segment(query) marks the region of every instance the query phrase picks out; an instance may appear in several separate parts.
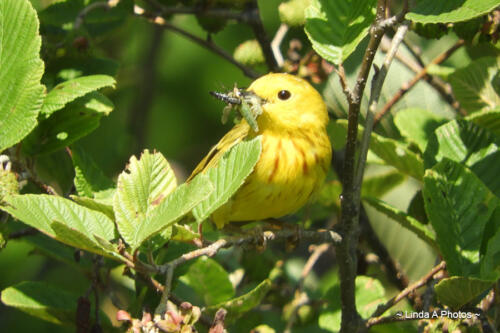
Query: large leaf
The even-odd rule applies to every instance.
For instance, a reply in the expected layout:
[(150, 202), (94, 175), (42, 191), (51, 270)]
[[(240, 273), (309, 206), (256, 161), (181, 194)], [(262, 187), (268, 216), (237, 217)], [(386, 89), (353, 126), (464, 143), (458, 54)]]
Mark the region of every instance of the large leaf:
[(442, 280), (435, 286), (435, 290), (440, 302), (453, 308), (457, 309), (469, 302), (473, 300), (487, 289), (492, 286), (493, 282), (481, 280), (476, 278), (454, 276)]
[(261, 138), (258, 137), (249, 141), (245, 141), (238, 144), (222, 157), (217, 166), (206, 171), (204, 174), (208, 176), (210, 180), (214, 185), (215, 189), (211, 195), (193, 210), (193, 214), (199, 222), (204, 220), (219, 207), (228, 201), (229, 199), (243, 183), (246, 178), (252, 171), (260, 156), (261, 150)]
[(362, 193), (362, 197), (369, 196), (379, 198), (383, 196), (402, 183), (406, 178), (402, 173), (396, 171), (392, 171), (384, 174), (367, 177), (363, 178)]
[(376, 0), (340, 0), (336, 1), (320, 0), (312, 0), (311, 4), (306, 10), (306, 21), (305, 30), (312, 43), (313, 48), (324, 58), (336, 64), (342, 63), (356, 48), (360, 42), (367, 34), (369, 28), (375, 17), (375, 12)]
[(490, 111), (477, 112), (465, 118), (466, 119), (474, 123), (480, 127), (485, 129), (491, 133), (495, 135), (497, 143), (500, 141), (500, 107)]
[(423, 109), (412, 108), (399, 111), (394, 117), (394, 122), (400, 132), (408, 142), (413, 142), (418, 146), (421, 152), (425, 151), (427, 144), (435, 129), (441, 125), (445, 120), (444, 118), (440, 117), (433, 113)]
[(490, 110), (500, 106), (500, 98), (493, 87), (491, 82), (500, 65), (500, 59), (492, 57), (483, 57), (472, 62), (467, 66), (463, 68), (457, 69), (454, 73), (450, 75), (449, 80), (452, 86), (454, 94), (463, 108), (470, 112), (481, 110)]
[(425, 225), (420, 222), (404, 212), (397, 209), (391, 206), (385, 202), (376, 198), (370, 197), (365, 197), (362, 199), (380, 212), (383, 213), (394, 220), (407, 229), (415, 233), (418, 237), (426, 242), (431, 246), (437, 250), (437, 246), (434, 233)]
[(55, 86), (46, 96), (42, 106), (41, 113), (48, 117), (50, 115), (54, 112), (63, 108), (68, 103), (91, 92), (104, 87), (114, 87), (116, 82), (112, 77), (105, 75), (92, 75), (88, 76), (85, 76), (66, 81)]
[[(380, 303), (384, 302), (385, 298), (385, 291), (382, 285), (378, 280), (365, 276), (357, 276), (355, 283), (356, 305), (359, 314), (364, 318), (369, 317)], [(328, 301), (328, 306), (321, 311), (319, 317), (319, 327), (330, 332), (337, 332), (340, 330), (341, 314), (340, 289), (340, 284), (337, 284), (330, 288), (324, 298)]]
[(111, 101), (102, 94), (96, 92), (92, 92), (81, 98), (80, 98), (66, 106), (65, 110), (57, 112), (48, 119), (41, 121), (39, 125), (26, 139), (22, 149), (29, 155), (52, 153), (69, 145), (92, 132), (99, 126), (101, 117), (110, 113), (114, 107)]
[(59, 286), (53, 286), (43, 282), (34, 282), (24, 281), (14, 286), (4, 289), (1, 294), (1, 299), (4, 304), (18, 309), (31, 315), (56, 324), (70, 325), (74, 325), (76, 316), (76, 300), (78, 296), (62, 290)]
[[(424, 171), (422, 159), (405, 145), (393, 139), (387, 138), (372, 132), (370, 144), (370, 151), (379, 157), (386, 164), (394, 167), (403, 173), (411, 176), (418, 180), (422, 179)], [(336, 122), (346, 128), (347, 128), (347, 120), (341, 119)], [(361, 138), (364, 130), (361, 126), (359, 126), (358, 137)]]
[(84, 249), (102, 254), (102, 251), (96, 251), (100, 246), (95, 240), (93, 236), (97, 236), (108, 241), (115, 237), (113, 221), (103, 214), (78, 205), (70, 200), (55, 196), (27, 194), (25, 195), (14, 195), (6, 198), (7, 205), (1, 208), (23, 222), (64, 243), (72, 246), (79, 247), (83, 244), (72, 236), (60, 232), (61, 228), (54, 230), (54, 223), (62, 224), (69, 228), (87, 237), (92, 245), (84, 247)]
[(497, 138), (487, 130), (472, 122), (461, 119), (457, 119), (440, 126), (435, 132), (435, 137), (432, 137), (424, 155), (426, 168), (430, 168), (435, 162), (446, 158), (463, 164), (469, 167), (483, 182), (492, 191), (498, 196), (500, 196), (500, 179), (495, 168), (490, 167), (493, 165), (500, 165), (500, 152), (496, 143)]
[(235, 319), (257, 306), (261, 303), (263, 299), (270, 290), (272, 285), (271, 280), (267, 279), (245, 294), (231, 300), (208, 307), (207, 310), (214, 312), (221, 308), (227, 309), (228, 313), (226, 319), (230, 321)]
[(445, 23), (466, 21), (479, 16), (484, 15), (500, 5), (500, 1), (496, 0), (448, 0), (444, 1), (426, 0), (419, 0), (416, 5), (405, 17), (415, 22), (428, 23)]
[(449, 159), (444, 159), (434, 167), (425, 172), (423, 192), (427, 214), (436, 233), (436, 239), (442, 254), (447, 263), (447, 270), (454, 275), (480, 277), (480, 248), (485, 227), (496, 207), (500, 204), (500, 200), (469, 170), (460, 164)]
[(176, 189), (176, 181), (175, 176), (168, 163), (161, 153), (150, 153), (146, 149), (138, 161), (134, 156), (130, 159), (127, 169), (121, 173), (118, 179), (118, 187), (113, 201), (113, 205), (119, 232), (134, 251), (148, 238), (166, 228), (188, 212), (202, 200), (206, 199), (213, 189), (208, 178), (204, 175), (194, 180), (188, 184), (184, 184)]
[(481, 251), (481, 270), (480, 274), (482, 278), (492, 281), (498, 280), (500, 277), (500, 204), (496, 209), (487, 225), (484, 233)]
[(17, 143), (27, 135), (37, 125), (37, 117), (43, 101), (44, 87), (40, 82), (44, 69), (44, 65), (39, 55), (41, 40), (38, 30), (39, 25), (35, 11), (28, 0), (1, 0), (0, 5), (0, 127), (1, 131), (0, 138), (0, 152)]
[(195, 290), (197, 294), (201, 297), (206, 305), (212, 305), (221, 303), (226, 301), (233, 297), (235, 292), (233, 286), (230, 281), (228, 274), (221, 265), (211, 258), (205, 257), (201, 257), (188, 267), (188, 271), (180, 277), (180, 280)]

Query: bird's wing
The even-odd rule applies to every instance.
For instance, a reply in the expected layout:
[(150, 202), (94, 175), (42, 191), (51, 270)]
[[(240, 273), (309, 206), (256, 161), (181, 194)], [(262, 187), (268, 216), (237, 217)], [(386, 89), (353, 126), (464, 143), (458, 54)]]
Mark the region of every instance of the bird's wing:
[(236, 125), (217, 143), (197, 166), (189, 177), (186, 182), (188, 182), (194, 178), (197, 174), (205, 172), (209, 168), (216, 166), (221, 157), (235, 145), (240, 142), (247, 137), (250, 128), (246, 121), (242, 121)]

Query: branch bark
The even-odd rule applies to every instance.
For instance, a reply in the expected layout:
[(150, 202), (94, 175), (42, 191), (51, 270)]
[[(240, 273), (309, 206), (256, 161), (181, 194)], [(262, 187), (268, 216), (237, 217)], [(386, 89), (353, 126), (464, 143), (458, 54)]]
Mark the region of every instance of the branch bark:
[[(392, 18), (385, 19), (386, 0), (378, 0), (376, 18), (370, 29), (370, 38), (352, 94), (346, 94), (349, 104), (347, 138), (344, 164), (343, 168), (344, 172), (343, 191), (341, 199), (341, 221), (339, 230), (342, 236), (342, 242), (337, 248), (337, 254), (340, 276), (342, 318), (341, 325), (341, 332), (357, 332), (365, 330), (365, 326), (356, 308), (355, 297), (355, 282), (357, 265), (356, 248), (359, 236), (359, 215), (361, 182), (364, 166), (364, 161), (366, 157), (362, 157), (356, 168), (355, 159), (357, 140), (358, 121), (360, 110), (361, 101), (372, 63), (386, 29), (399, 22), (404, 16), (407, 6), (405, 4), (403, 12)], [(381, 76), (375, 75), (370, 103), (372, 110), (376, 105), (385, 76), (383, 72)], [(362, 148), (366, 153), (370, 136), (364, 139)], [(344, 88), (347, 93), (349, 90)]]

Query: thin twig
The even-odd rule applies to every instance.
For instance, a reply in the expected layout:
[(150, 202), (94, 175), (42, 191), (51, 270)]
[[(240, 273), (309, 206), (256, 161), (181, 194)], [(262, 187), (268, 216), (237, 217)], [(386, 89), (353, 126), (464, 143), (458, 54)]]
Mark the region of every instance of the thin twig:
[(284, 63), (284, 59), (280, 49), (280, 46), (289, 29), (288, 25), (284, 23), (282, 23), (278, 29), (271, 43), (271, 47), (274, 57), (276, 60), (278, 67), (282, 67)]
[(366, 325), (368, 329), (369, 328), (373, 326), (382, 324), (398, 322), (409, 321), (419, 320), (421, 318), (415, 317), (406, 317), (401, 314), (396, 314), (398, 315), (392, 315), (374, 318), (369, 320)]
[[(460, 106), (458, 102), (453, 95), (449, 83), (444, 82), (441, 78), (427, 73), (423, 78), (426, 82), (440, 94), (444, 101), (445, 101), (458, 113), (465, 115), (464, 110), (460, 108)], [(402, 52), (398, 51), (395, 57), (399, 62), (415, 73), (419, 73), (424, 67), (424, 65), (421, 65), (422, 59), (415, 54), (415, 60), (409, 58), (405, 56)], [(389, 44), (388, 38), (384, 38), (381, 44), (381, 48), (386, 52), (388, 48), (387, 44)], [(408, 48), (411, 44), (404, 44)]]
[[(221, 239), (205, 247), (186, 253), (179, 257), (167, 263), (154, 268), (155, 272), (166, 275), (165, 282), (165, 286), (160, 303), (154, 313), (163, 313), (166, 308), (166, 303), (170, 293), (174, 269), (187, 261), (203, 256), (213, 256), (221, 249), (233, 246), (258, 245), (269, 241), (281, 239), (287, 239), (291, 237), (297, 237), (300, 239), (306, 239), (317, 242), (337, 244), (341, 243), (341, 236), (334, 232), (327, 230), (317, 230), (319, 231), (297, 229), (291, 230), (284, 229), (276, 231), (264, 231), (261, 233), (238, 238), (226, 239)], [(146, 265), (143, 262), (140, 266)]]
[(244, 65), (237, 61), (228, 53), (216, 45), (210, 40), (205, 40), (182, 29), (170, 23), (160, 16), (155, 15), (146, 11), (142, 8), (136, 5), (135, 4), (134, 10), (134, 14), (137, 16), (142, 17), (153, 23), (166, 29), (172, 31), (185, 37), (200, 45), (209, 50), (220, 56), (237, 67), (247, 76), (251, 78), (256, 78), (260, 76), (258, 74), (250, 68)]
[(400, 89), (391, 99), (375, 116), (374, 123), (374, 127), (378, 123), (383, 116), (388, 113), (393, 106), (397, 102), (421, 79), (426, 76), (429, 68), (433, 65), (437, 65), (441, 63), (447, 59), (457, 50), (465, 44), (464, 40), (459, 40), (450, 48), (435, 58), (425, 67), (419, 72), (408, 82), (402, 85)]
[(266, 64), (269, 70), (273, 72), (279, 72), (279, 67), (273, 53), (269, 39), (265, 30), (261, 19), (257, 0), (251, 0), (247, 6), (247, 10), (251, 18), (247, 23), (250, 25), (259, 44), (263, 52)]
[(345, 74), (345, 70), (342, 64), (343, 63), (340, 63), (337, 69), (334, 65), (333, 68), (335, 72), (336, 72), (339, 77), (339, 81), (343, 90), (345, 96), (349, 104), (353, 103), (352, 102), (353, 97), (352, 96), (352, 92), (349, 87), (347, 79)]
[(84, 21), (85, 17), (92, 11), (99, 8), (110, 9), (111, 7), (108, 1), (103, 1), (101, 2), (96, 2), (92, 3), (79, 12), (76, 18), (75, 19), (74, 24), (73, 26), (75, 30), (78, 30)]
[(406, 21), (399, 26), (396, 33), (393, 38), (390, 49), (387, 53), (383, 64), (373, 77), (368, 110), (367, 111), (365, 127), (360, 145), (360, 152), (356, 168), (356, 173), (354, 182), (355, 190), (356, 188), (355, 200), (359, 201), (361, 191), (361, 187), (370, 139), (373, 126), (374, 116), (377, 109), (379, 99), (383, 84), (393, 59), (408, 30), (410, 22)]
[(307, 295), (304, 291), (304, 281), (311, 271), (313, 267), (323, 253), (324, 253), (330, 248), (331, 244), (329, 243), (322, 243), (324, 244), (311, 246), (312, 248), (312, 252), (302, 270), (297, 289), (295, 292), (295, 296), (292, 302), (293, 306), (292, 312), (287, 322), (287, 325), (283, 333), (290, 333), (295, 322), (299, 308), (309, 302), (309, 299)]
[(371, 316), (367, 323), (368, 324), (371, 320), (375, 320), (376, 318), (380, 316), (393, 306), (403, 299), (409, 294), (419, 288), (425, 285), (429, 280), (433, 278), (434, 275), (440, 271), (445, 269), (446, 263), (443, 261), (433, 268), (423, 277), (417, 281), (406, 288), (397, 295), (392, 298), (387, 302), (378, 306), (374, 313)]
[(206, 17), (210, 17), (224, 19), (232, 19), (241, 22), (245, 22), (249, 19), (247, 14), (245, 12), (241, 12), (235, 11), (231, 9), (225, 8), (205, 8), (202, 6), (189, 7), (179, 6), (169, 7), (171, 6), (165, 6), (155, 0), (145, 0), (159, 11), (161, 16), (177, 14), (194, 14)]

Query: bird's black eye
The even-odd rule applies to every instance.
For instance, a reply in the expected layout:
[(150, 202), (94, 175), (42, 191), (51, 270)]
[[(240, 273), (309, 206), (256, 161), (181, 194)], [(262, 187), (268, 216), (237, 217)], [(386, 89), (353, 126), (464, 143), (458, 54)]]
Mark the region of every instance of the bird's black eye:
[(291, 93), (287, 90), (282, 90), (278, 92), (278, 98), (282, 100), (287, 100), (289, 97), (290, 99)]

